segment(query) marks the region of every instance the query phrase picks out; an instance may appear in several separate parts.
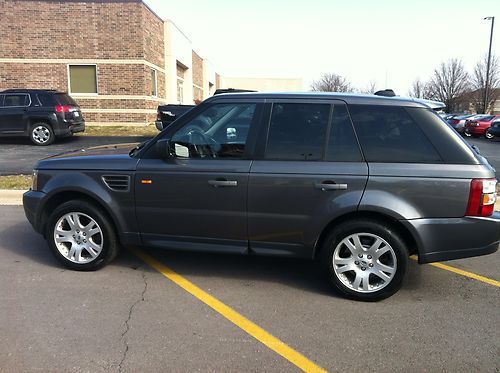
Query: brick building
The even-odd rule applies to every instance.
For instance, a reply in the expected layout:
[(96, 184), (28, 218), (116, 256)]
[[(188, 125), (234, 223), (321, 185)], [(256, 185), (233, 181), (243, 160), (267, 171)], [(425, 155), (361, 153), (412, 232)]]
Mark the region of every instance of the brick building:
[(191, 42), (172, 21), (162, 19), (140, 0), (0, 0), (0, 90), (10, 88), (36, 88), (55, 89), (68, 92), (80, 105), (88, 124), (130, 124), (143, 125), (154, 121), (158, 103), (182, 103), (191, 104), (209, 97), (223, 81), (210, 62), (194, 51)]

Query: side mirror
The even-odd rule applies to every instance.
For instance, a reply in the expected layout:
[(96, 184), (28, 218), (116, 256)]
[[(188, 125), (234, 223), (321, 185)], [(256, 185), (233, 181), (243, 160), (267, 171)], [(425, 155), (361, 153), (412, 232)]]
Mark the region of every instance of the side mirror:
[(170, 139), (159, 139), (155, 145), (158, 153), (159, 154), (161, 159), (167, 159), (169, 158), (171, 154), (170, 150), (171, 148), (171, 144)]
[(157, 141), (156, 145), (158, 153), (160, 156), (160, 158), (165, 160), (173, 156), (178, 157), (189, 158), (189, 150), (187, 146), (174, 142), (169, 139), (161, 139)]

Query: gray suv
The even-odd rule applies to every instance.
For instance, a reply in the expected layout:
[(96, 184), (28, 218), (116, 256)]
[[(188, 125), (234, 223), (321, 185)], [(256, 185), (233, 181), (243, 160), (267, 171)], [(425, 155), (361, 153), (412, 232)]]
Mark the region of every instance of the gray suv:
[(500, 238), (500, 214), (493, 212), (497, 185), (492, 167), (425, 103), (402, 98), (320, 93), (285, 94), (241, 93), (218, 95), (208, 99), (149, 141), (135, 146), (129, 144), (99, 147), (61, 154), (39, 161), (34, 171), (33, 188), (23, 196), (25, 212), (34, 229), (44, 235), (54, 256), (67, 267), (78, 270), (94, 270), (110, 262), (121, 245), (316, 259), (333, 287), (346, 296), (361, 300), (379, 300), (394, 294), (400, 287), (407, 268), (409, 255), (416, 254), (420, 264), (492, 253), (498, 249)]

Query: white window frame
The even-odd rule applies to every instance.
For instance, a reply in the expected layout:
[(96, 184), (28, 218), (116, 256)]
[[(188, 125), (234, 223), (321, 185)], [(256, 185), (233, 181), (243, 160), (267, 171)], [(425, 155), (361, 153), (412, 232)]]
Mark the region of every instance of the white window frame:
[[(68, 90), (68, 94), (72, 94), (82, 96), (97, 96), (99, 91), (99, 86), (98, 71), (97, 64), (67, 64), (67, 76)], [(71, 91), (70, 72), (70, 66), (94, 66), (95, 68), (96, 84), (96, 93), (83, 93), (73, 92)]]
[(158, 97), (158, 79), (157, 70), (153, 68), (151, 68), (151, 72), (152, 70), (154, 73), (155, 80), (154, 85), (155, 90), (154, 95), (151, 95), (151, 97)]

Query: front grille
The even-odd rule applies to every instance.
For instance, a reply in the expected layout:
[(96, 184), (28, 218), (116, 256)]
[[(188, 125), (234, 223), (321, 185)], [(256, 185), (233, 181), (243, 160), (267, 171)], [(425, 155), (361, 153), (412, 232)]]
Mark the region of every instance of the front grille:
[(129, 190), (130, 184), (130, 176), (126, 175), (103, 175), (102, 178), (103, 181), (106, 186), (113, 191), (126, 192)]

